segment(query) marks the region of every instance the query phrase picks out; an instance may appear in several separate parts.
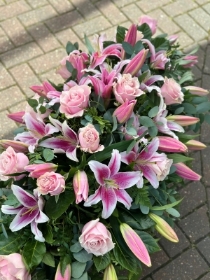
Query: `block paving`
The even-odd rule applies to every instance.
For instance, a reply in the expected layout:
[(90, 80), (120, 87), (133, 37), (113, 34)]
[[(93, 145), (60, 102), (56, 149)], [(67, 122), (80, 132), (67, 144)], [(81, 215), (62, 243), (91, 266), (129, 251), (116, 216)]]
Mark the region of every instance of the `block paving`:
[[(33, 84), (37, 85), (48, 78), (56, 83), (63, 81), (55, 74), (55, 70), (65, 53), (65, 45), (68, 41), (79, 42), (80, 48), (84, 48), (84, 33), (91, 38), (96, 33), (106, 33), (109, 39), (113, 39), (117, 25), (129, 26), (133, 22), (137, 22), (139, 17), (143, 14), (147, 14), (157, 19), (159, 24), (158, 33), (179, 34), (179, 42), (183, 50), (189, 50), (199, 45), (199, 63), (193, 69), (196, 85), (210, 89), (210, 0), (204, 0), (77, 0), (0, 0), (0, 134), (0, 138), (13, 138), (13, 132), (18, 126), (7, 118), (6, 113), (24, 110), (27, 98), (33, 94), (29, 88)], [(161, 237), (160, 241), (161, 251), (156, 253), (152, 257), (152, 268), (144, 268), (141, 280), (210, 280), (210, 218), (209, 214), (210, 206), (210, 146), (201, 152), (197, 152), (193, 155), (195, 159), (193, 165), (195, 171), (201, 173), (202, 177), (201, 182), (189, 182), (180, 189), (180, 196), (185, 197), (180, 207), (181, 216), (175, 227), (180, 240), (178, 244), (173, 244)], [(202, 126), (200, 140), (209, 146), (210, 142), (210, 126), (206, 124)]]

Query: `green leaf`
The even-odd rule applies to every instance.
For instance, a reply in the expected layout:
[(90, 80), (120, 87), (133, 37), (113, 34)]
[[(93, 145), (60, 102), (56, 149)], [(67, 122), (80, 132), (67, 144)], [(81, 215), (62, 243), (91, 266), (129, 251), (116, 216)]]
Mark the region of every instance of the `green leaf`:
[(210, 110), (210, 102), (204, 102), (202, 103), (197, 105), (196, 108), (196, 112), (199, 113), (204, 113)]
[(42, 262), (49, 266), (54, 267), (55, 267), (55, 263), (54, 256), (53, 256), (48, 252), (46, 252), (42, 260)]
[(157, 114), (159, 110), (159, 108), (160, 107), (156, 106), (154, 107), (148, 112), (148, 116), (151, 118), (155, 117)]
[(46, 252), (46, 250), (45, 243), (34, 240), (29, 240), (25, 245), (23, 249), (22, 255), (28, 268), (31, 270), (34, 267), (41, 263), (42, 260)]
[(67, 265), (69, 265), (71, 262), (70, 255), (68, 254), (63, 255), (60, 259), (60, 264), (61, 274), (64, 275)]
[(195, 114), (196, 113), (196, 109), (192, 104), (188, 103), (182, 103), (182, 104), (184, 107), (184, 111), (188, 114)]
[(178, 108), (177, 108), (174, 113), (175, 114), (177, 115), (182, 113), (184, 111), (184, 107), (183, 106)]
[(150, 39), (152, 35), (152, 32), (148, 24), (145, 23), (143, 24), (139, 26), (138, 26), (137, 30), (142, 32), (144, 35), (144, 39)]
[(134, 51), (134, 47), (127, 42), (122, 42), (122, 46), (126, 53), (132, 55)]
[(44, 158), (46, 161), (50, 161), (54, 158), (54, 154), (52, 150), (50, 149), (44, 149), (42, 153)]
[(82, 251), (75, 253), (73, 253), (74, 258), (79, 262), (84, 263), (85, 263), (90, 260), (92, 260), (92, 256), (94, 255), (88, 253), (88, 252), (83, 249)]
[(43, 114), (46, 112), (46, 108), (44, 106), (40, 106), (39, 109), (39, 111)]
[(99, 152), (96, 153), (90, 156), (87, 160), (88, 163), (91, 160), (96, 160), (100, 162), (104, 161), (106, 159), (111, 157), (111, 154), (113, 149), (117, 149), (120, 152), (122, 152), (126, 150), (129, 145), (130, 145), (133, 140), (126, 140), (128, 141), (124, 141), (110, 145), (110, 146), (105, 148), (103, 151)]
[(88, 276), (87, 272), (85, 273), (79, 278), (72, 278), (72, 280), (88, 280)]
[(157, 136), (158, 132), (158, 128), (155, 126), (150, 127), (148, 128), (148, 132), (151, 137), (153, 137)]
[(176, 201), (173, 203), (162, 206), (154, 206), (149, 209), (151, 210), (165, 210), (173, 207), (179, 204), (183, 199), (179, 199), (181, 200)]
[(85, 271), (86, 265), (86, 263), (77, 262), (73, 262), (71, 265), (72, 275), (72, 277), (77, 278), (81, 277), (82, 276), (84, 271)]
[(84, 37), (85, 41), (85, 44), (90, 54), (92, 54), (94, 51), (94, 49), (90, 41), (86, 35), (86, 33)]
[(146, 216), (139, 213), (125, 212), (121, 212), (121, 214), (120, 219), (134, 229), (138, 230), (147, 229), (153, 226), (154, 224), (153, 220), (150, 219), (149, 216)]
[(80, 243), (78, 242), (77, 242), (70, 247), (70, 251), (75, 253), (79, 252), (84, 248), (82, 248)]
[(176, 163), (189, 161), (193, 160), (193, 158), (187, 157), (183, 155), (179, 154), (167, 154), (167, 157), (170, 159), (172, 159), (174, 164)]
[(170, 209), (166, 209), (166, 213), (167, 212), (171, 215), (175, 217), (180, 217), (180, 214), (176, 209), (172, 208), (168, 208)]
[(125, 35), (125, 34), (127, 30), (125, 27), (119, 26), (117, 28), (116, 39), (117, 43), (122, 43), (124, 41)]
[(137, 42), (134, 47), (134, 53), (136, 54), (142, 50), (143, 48), (144, 50), (144, 47), (141, 41), (137, 41)]
[(66, 61), (66, 67), (69, 72), (72, 73), (72, 72), (74, 69), (74, 68), (71, 63), (67, 60)]
[(21, 236), (15, 236), (12, 234), (8, 234), (8, 238), (6, 238), (2, 233), (0, 236), (0, 254), (3, 255), (8, 255), (12, 253), (17, 252), (20, 245), (21, 240)]
[(186, 71), (188, 72), (184, 72), (184, 75), (183, 73), (181, 80), (180, 78), (179, 83), (180, 85), (188, 81), (193, 81), (193, 79), (192, 72), (190, 71)]
[(38, 105), (38, 101), (35, 99), (28, 99), (27, 101), (29, 105), (33, 108), (36, 108)]
[(157, 52), (161, 50), (161, 51), (164, 50), (168, 51), (169, 46), (169, 42), (166, 38), (162, 37), (157, 37), (153, 39), (152, 42), (155, 48), (156, 53)]
[(62, 193), (61, 193), (57, 204), (54, 197), (53, 196), (48, 199), (46, 203), (45, 210), (46, 215), (51, 219), (56, 219), (59, 217), (68, 209), (69, 205), (73, 203), (75, 199), (75, 195), (74, 195), (73, 191), (66, 191)]
[(68, 55), (73, 51), (77, 49), (76, 48), (74, 44), (73, 44), (69, 41), (68, 40), (66, 47), (66, 51)]
[(126, 127), (126, 131), (129, 135), (133, 136), (137, 135), (137, 133), (136, 129), (132, 127), (128, 127), (127, 129)]
[(148, 214), (150, 209), (148, 206), (140, 205), (140, 209), (143, 214)]
[(52, 227), (48, 224), (44, 224), (43, 227), (42, 232), (46, 242), (50, 244), (52, 244), (54, 242), (53, 238)]
[(192, 101), (194, 102), (192, 103), (199, 104), (204, 102), (208, 102), (208, 100), (207, 96), (202, 96), (200, 97), (199, 95), (198, 97), (194, 97)]
[(132, 150), (136, 143), (136, 142), (137, 141), (133, 140), (128, 147), (126, 151), (126, 153), (128, 153)]
[(97, 256), (99, 257), (94, 256), (93, 259), (95, 266), (98, 272), (104, 269), (110, 264), (111, 260), (109, 255), (108, 253), (102, 256)]
[(136, 232), (142, 240), (145, 245), (146, 246), (149, 253), (152, 254), (156, 252), (161, 250), (157, 242), (151, 235), (144, 231), (140, 231), (136, 230)]
[(205, 123), (206, 121), (209, 125), (210, 123), (210, 115), (208, 114), (206, 114), (205, 117)]
[(141, 116), (139, 120), (140, 120), (141, 125), (145, 126), (146, 127), (150, 127), (154, 126), (154, 123), (152, 119), (146, 116)]

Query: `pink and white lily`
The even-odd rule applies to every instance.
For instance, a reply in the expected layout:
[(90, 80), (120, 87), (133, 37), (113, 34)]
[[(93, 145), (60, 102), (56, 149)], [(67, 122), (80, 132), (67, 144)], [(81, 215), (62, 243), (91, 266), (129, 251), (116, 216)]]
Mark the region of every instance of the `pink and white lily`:
[(38, 193), (36, 189), (34, 191), (34, 195), (32, 195), (20, 187), (16, 185), (12, 185), (11, 189), (21, 205), (16, 207), (7, 205), (2, 205), (1, 210), (4, 214), (16, 214), (16, 215), (9, 228), (13, 232), (17, 231), (21, 229), (30, 224), (31, 224), (31, 230), (34, 235), (35, 235), (35, 239), (41, 242), (44, 242), (45, 240), (43, 236), (41, 231), (38, 229), (37, 224), (40, 223), (44, 223), (48, 221), (49, 219), (42, 211), (44, 207), (44, 199), (40, 196), (38, 196)]
[[(66, 156), (70, 159), (74, 161), (78, 161), (76, 154), (76, 150), (79, 143), (78, 137), (76, 133), (69, 127), (66, 121), (64, 121), (61, 127), (61, 128), (63, 135), (63, 136), (48, 138), (43, 141), (38, 145), (40, 146), (52, 149), (54, 149), (55, 154), (56, 153), (66, 153)], [(58, 128), (60, 122), (58, 122)], [(56, 124), (55, 119), (54, 122)]]
[(103, 63), (108, 56), (115, 56), (121, 59), (121, 51), (122, 47), (121, 44), (114, 44), (110, 45), (105, 48), (103, 47), (103, 43), (106, 39), (106, 35), (104, 34), (102, 35), (95, 35), (95, 43), (97, 51), (92, 54), (90, 60), (91, 60), (90, 67), (91, 68), (95, 68)]
[(56, 132), (59, 132), (59, 130), (51, 124), (49, 123), (45, 124), (44, 121), (39, 120), (35, 118), (34, 117), (33, 115), (29, 113), (25, 113), (24, 117), (27, 130), (29, 131), (21, 133), (20, 133), (13, 139), (18, 140), (19, 140), (24, 143), (28, 145), (29, 145), (29, 151), (33, 153), (35, 148), (36, 147), (39, 140), (40, 139), (48, 135), (50, 135)]
[(96, 180), (100, 185), (94, 194), (90, 196), (84, 204), (84, 206), (88, 207), (101, 201), (103, 205), (102, 218), (107, 219), (113, 212), (117, 205), (117, 201), (123, 204), (128, 210), (131, 206), (132, 199), (125, 190), (125, 189), (129, 188), (133, 186), (138, 182), (139, 178), (139, 172), (119, 172), (121, 163), (121, 156), (118, 150), (113, 150), (111, 158), (108, 166), (97, 161), (90, 161), (88, 164), (90, 168), (93, 172)]
[(139, 170), (139, 179), (137, 185), (138, 189), (139, 188), (143, 187), (143, 179), (142, 175), (149, 181), (154, 188), (158, 188), (159, 184), (159, 181), (161, 181), (165, 179), (165, 178), (168, 174), (173, 161), (167, 158), (167, 157), (164, 153), (158, 154), (157, 151), (159, 146), (159, 142), (158, 138), (154, 138), (148, 146), (139, 153), (138, 150), (138, 145), (135, 146), (132, 151), (128, 153), (124, 152), (121, 153), (122, 159), (120, 160), (126, 164), (130, 164), (134, 163), (134, 170)]

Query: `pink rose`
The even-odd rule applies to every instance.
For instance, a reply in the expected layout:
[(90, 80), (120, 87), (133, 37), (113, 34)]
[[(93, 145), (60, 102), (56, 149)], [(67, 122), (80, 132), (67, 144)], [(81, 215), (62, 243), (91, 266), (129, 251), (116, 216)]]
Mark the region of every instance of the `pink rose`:
[(66, 61), (69, 61), (76, 70), (77, 68), (77, 80), (79, 81), (83, 75), (83, 74), (82, 70), (86, 68), (86, 64), (85, 64), (88, 60), (88, 56), (86, 53), (85, 53), (77, 50), (73, 51), (67, 56), (62, 59), (60, 63), (60, 67), (57, 69), (56, 73), (61, 75), (62, 78), (66, 80), (67, 79), (70, 77), (71, 77), (71, 73), (67, 70), (66, 63)]
[(98, 151), (102, 151), (104, 148), (104, 146), (103, 145), (99, 145), (100, 137), (99, 139), (99, 134), (98, 132), (92, 124), (88, 124), (88, 125), (84, 127), (79, 129), (79, 135), (80, 149), (86, 152), (93, 153)]
[(65, 182), (64, 178), (61, 174), (53, 172), (46, 172), (46, 173), (40, 176), (37, 180), (38, 191), (43, 195), (50, 194), (51, 196), (54, 195), (58, 195), (65, 190)]
[(24, 168), (27, 164), (28, 166), (29, 161), (26, 155), (22, 153), (16, 153), (12, 147), (8, 147), (1, 155), (0, 153), (0, 180), (5, 181), (12, 177), (13, 178), (16, 180), (20, 180), (25, 175), (20, 175), (15, 177), (11, 176), (8, 176), (8, 174), (19, 173), (25, 171)]
[(81, 236), (79, 237), (79, 241), (81, 245), (88, 253), (92, 253), (96, 256), (104, 255), (105, 254), (114, 248), (114, 243), (112, 242), (112, 238), (110, 233), (107, 229), (103, 224), (99, 222), (99, 219), (97, 219), (89, 222), (83, 227)]
[(139, 25), (141, 25), (145, 23), (148, 24), (152, 32), (152, 34), (153, 36), (156, 32), (157, 26), (157, 20), (154, 19), (146, 15), (142, 15), (139, 20)]
[(176, 103), (180, 104), (183, 102), (184, 98), (184, 96), (181, 90), (181, 88), (180, 86), (174, 79), (165, 77), (164, 83), (162, 87), (161, 88), (161, 94), (164, 98), (165, 100), (165, 104), (168, 105), (174, 104)]
[(31, 280), (31, 276), (26, 269), (26, 268), (22, 260), (22, 259), (21, 255), (17, 253), (12, 253), (14, 254), (6, 255), (0, 255), (0, 279), (5, 280)]
[(89, 97), (91, 91), (90, 87), (86, 85), (82, 85), (80, 86), (76, 85), (71, 88), (67, 91), (63, 91), (61, 94), (60, 99), (60, 104), (61, 104), (60, 108), (60, 112), (66, 114), (64, 115), (68, 118), (80, 117), (84, 114), (84, 109), (88, 107)]
[(139, 89), (140, 85), (140, 84), (137, 77), (132, 77), (132, 75), (130, 74), (122, 74), (124, 75), (119, 74), (118, 77), (117, 82), (114, 82), (113, 85), (113, 90), (117, 101), (122, 104), (124, 103), (126, 99), (130, 101), (143, 94), (145, 93), (143, 91)]

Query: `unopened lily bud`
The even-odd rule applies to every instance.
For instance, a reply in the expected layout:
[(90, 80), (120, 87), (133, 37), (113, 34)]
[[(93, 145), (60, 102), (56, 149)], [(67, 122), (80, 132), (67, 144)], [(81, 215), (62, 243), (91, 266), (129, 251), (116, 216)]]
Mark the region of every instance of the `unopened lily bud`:
[(55, 278), (54, 280), (71, 280), (71, 268), (70, 264), (67, 265), (65, 269), (64, 275), (62, 275), (60, 265), (60, 263), (59, 263), (57, 268)]
[(128, 63), (123, 72), (123, 74), (128, 74), (129, 72), (132, 76), (136, 75), (143, 65), (145, 61), (149, 50), (144, 49), (140, 51), (137, 55), (133, 57), (129, 63)]
[(24, 169), (29, 172), (30, 172), (29, 177), (35, 178), (39, 178), (39, 177), (47, 172), (51, 172), (56, 171), (57, 167), (58, 166), (52, 163), (44, 163), (42, 164), (35, 164), (27, 165)]
[(113, 265), (111, 264), (105, 269), (104, 274), (103, 280), (118, 280), (116, 273), (116, 272)]
[(151, 262), (149, 254), (145, 245), (139, 236), (130, 226), (125, 223), (122, 223), (120, 226), (120, 230), (124, 240), (129, 248), (136, 257), (143, 263), (149, 267), (151, 266)]
[(169, 36), (168, 40), (169, 39), (170, 46), (171, 45), (173, 45), (177, 40), (179, 36), (177, 35), (173, 35)]
[(195, 181), (199, 181), (201, 178), (201, 176), (195, 172), (183, 163), (175, 163), (177, 164), (172, 164), (176, 167), (176, 171), (175, 172), (181, 177), (185, 179)]
[(135, 100), (131, 100), (130, 102), (127, 98), (126, 101), (121, 105), (114, 111), (113, 115), (116, 116), (117, 119), (119, 123), (125, 123), (131, 116), (133, 112), (134, 107), (137, 101)]
[(77, 204), (84, 200), (85, 201), (87, 200), (89, 189), (88, 179), (86, 174), (85, 171), (82, 171), (78, 170), (74, 176), (73, 179), (73, 186), (75, 194), (76, 200), (76, 204)]
[(189, 150), (202, 150), (206, 148), (206, 145), (199, 141), (195, 140), (190, 140), (185, 143)]
[(194, 124), (195, 124), (200, 121), (200, 119), (195, 117), (180, 115), (170, 115), (172, 116), (168, 116), (167, 119), (167, 120), (176, 122), (177, 123), (182, 126), (188, 126)]
[(19, 152), (24, 153), (28, 152), (28, 145), (22, 142), (13, 140), (2, 139), (1, 141), (0, 139), (0, 145), (2, 148), (6, 150), (8, 147), (12, 147), (13, 148), (15, 152)]
[(186, 152), (188, 150), (187, 146), (178, 140), (171, 137), (164, 136), (160, 136), (158, 137), (159, 141), (159, 145), (158, 149), (161, 151), (168, 152), (173, 152), (177, 153), (182, 152)]
[[(124, 42), (126, 42), (130, 44), (132, 46), (134, 46), (136, 42), (137, 32), (137, 25), (133, 24), (132, 24), (128, 30), (125, 36)], [(125, 51), (126, 50), (122, 49), (121, 54), (121, 58), (124, 59), (125, 55)]]
[(210, 93), (209, 92), (209, 91), (205, 89), (199, 87), (193, 86), (188, 86), (184, 87), (184, 88), (189, 91), (192, 95), (204, 96)]
[(163, 219), (155, 214), (151, 213), (150, 212), (149, 216), (156, 224), (156, 226), (155, 227), (158, 232), (167, 239), (173, 242), (178, 242), (179, 240), (175, 232), (167, 222)]
[(8, 118), (9, 118), (16, 122), (21, 123), (23, 123), (21, 124), (25, 123), (23, 119), (23, 117), (25, 113), (25, 111), (21, 111), (19, 112), (11, 113), (7, 114)]

